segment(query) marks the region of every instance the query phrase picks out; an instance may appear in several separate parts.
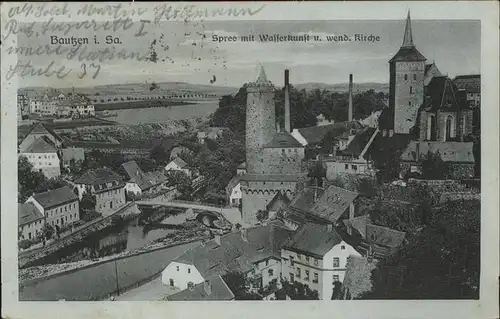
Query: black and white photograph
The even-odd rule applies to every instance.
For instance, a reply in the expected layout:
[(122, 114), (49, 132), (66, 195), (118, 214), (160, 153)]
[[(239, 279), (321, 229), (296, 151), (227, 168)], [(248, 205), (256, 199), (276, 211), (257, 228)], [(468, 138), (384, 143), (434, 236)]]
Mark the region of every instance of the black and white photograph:
[[(14, 58), (2, 63), (2, 83), (10, 84), (10, 121), (17, 131), (1, 138), (11, 153), (2, 153), (2, 236), (8, 214), (10, 232), (17, 234), (17, 241), (2, 241), (2, 250), (8, 245), (16, 264), (17, 300), (50, 302), (103, 301), (112, 304), (130, 301), (174, 303), (178, 301), (248, 301), (292, 305), (299, 301), (327, 301), (340, 308), (345, 300), (465, 300), (481, 302), (485, 281), (498, 281), (498, 275), (486, 280), (483, 265), (490, 251), (484, 249), (486, 215), (498, 222), (498, 202), (486, 201), (483, 193), (498, 190), (498, 169), (485, 165), (485, 157), (498, 156), (498, 131), (484, 119), (498, 113), (498, 90), (485, 83), (485, 71), (484, 21), (457, 13), (457, 19), (431, 19), (415, 5), (399, 6), (391, 18), (351, 19), (253, 19), (268, 8), (266, 3), (241, 3), (213, 9), (199, 9), (196, 4), (151, 3), (136, 7), (129, 3), (12, 3), (2, 9), (2, 54)], [(498, 224), (487, 228), (491, 248), (498, 250)], [(495, 98), (484, 101), (484, 86), (488, 88)], [(498, 75), (498, 60), (489, 71)], [(498, 259), (490, 263), (498, 269)]]

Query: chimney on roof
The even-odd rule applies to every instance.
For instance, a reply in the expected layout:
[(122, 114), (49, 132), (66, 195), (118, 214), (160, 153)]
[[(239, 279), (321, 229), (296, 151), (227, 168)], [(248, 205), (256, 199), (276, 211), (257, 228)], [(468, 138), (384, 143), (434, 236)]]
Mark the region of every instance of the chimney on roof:
[(279, 133), (281, 132), (280, 124), (278, 120), (276, 123), (276, 132)]
[(215, 243), (220, 246), (221, 244), (221, 236), (218, 234), (216, 234), (214, 238)]
[(247, 236), (247, 230), (246, 228), (242, 228), (241, 231), (241, 236), (242, 240), (246, 242), (248, 241)]
[(284, 78), (285, 84), (284, 82), (285, 88), (284, 86), (285, 92), (285, 102), (284, 100), (285, 108), (285, 131), (289, 132), (290, 134), (291, 130), (290, 107), (289, 94), (289, 70), (285, 68), (284, 74)]
[(350, 123), (353, 119), (353, 103), (352, 99), (353, 83), (353, 76), (351, 73), (349, 76), (349, 103), (348, 116), (348, 120)]
[(327, 227), (328, 232), (332, 232), (333, 228), (333, 226), (330, 222), (329, 224), (328, 222)]
[(204, 289), (207, 295), (210, 295), (212, 293), (212, 289), (211, 282), (209, 280), (205, 280), (204, 283)]

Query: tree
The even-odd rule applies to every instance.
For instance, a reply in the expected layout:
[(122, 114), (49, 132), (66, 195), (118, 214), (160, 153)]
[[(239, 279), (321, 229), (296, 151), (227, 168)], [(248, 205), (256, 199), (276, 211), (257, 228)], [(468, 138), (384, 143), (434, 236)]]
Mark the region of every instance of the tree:
[(190, 196), (193, 190), (192, 187), (192, 182), (190, 179), (184, 172), (171, 170), (167, 172), (168, 186), (171, 186), (176, 187), (177, 191), (181, 194), (185, 196)]
[(282, 284), (282, 289), (288, 297), (293, 300), (319, 300), (319, 294), (317, 290), (312, 290), (306, 285), (299, 282), (295, 281), (291, 283), (283, 279)]
[(236, 300), (262, 300), (262, 296), (259, 295), (250, 291), (250, 285), (249, 281), (243, 273), (235, 271), (224, 274), (222, 277), (224, 281), (233, 293)]
[(48, 179), (46, 179), (40, 184), (35, 188), (35, 193), (40, 193), (45, 192), (49, 190), (52, 190), (60, 188), (65, 186), (68, 184), (62, 179), (63, 178), (59, 176), (54, 178)]
[(476, 200), (450, 202), (430, 212), (429, 223), (419, 230), (409, 234), (407, 243), (394, 256), (382, 261), (372, 274), (373, 282), (373, 290), (362, 298), (365, 299), (475, 299), (479, 297), (480, 245), (480, 201)]
[(89, 190), (85, 190), (82, 195), (82, 198), (80, 202), (81, 215), (84, 215), (90, 212), (95, 210), (96, 203), (96, 199), (94, 195), (91, 194)]
[(42, 230), (43, 239), (44, 237), (46, 240), (51, 239), (54, 233), (54, 229), (53, 226), (49, 225), (50, 224), (45, 224)]
[(420, 162), (422, 172), (422, 176), (426, 179), (435, 180), (439, 180), (444, 179), (445, 175), (445, 166), (440, 154), (439, 151), (434, 153), (429, 151), (427, 155), (423, 157), (423, 158)]
[(33, 165), (29, 162), (27, 158), (23, 156), (19, 156), (18, 161), (18, 174), (19, 196), (18, 201), (23, 202), (37, 190), (42, 184), (47, 182), (47, 179), (42, 172), (34, 170)]

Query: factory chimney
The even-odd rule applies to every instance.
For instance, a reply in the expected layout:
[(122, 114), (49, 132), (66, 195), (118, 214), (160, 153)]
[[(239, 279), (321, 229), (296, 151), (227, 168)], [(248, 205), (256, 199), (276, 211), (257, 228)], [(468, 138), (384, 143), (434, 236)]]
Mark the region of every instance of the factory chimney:
[(284, 122), (285, 131), (289, 132), (290, 134), (291, 130), (290, 107), (289, 94), (289, 70), (285, 68), (284, 74), (284, 78), (285, 84), (284, 82), (285, 88), (284, 86), (285, 92), (285, 117)]
[(353, 103), (352, 99), (353, 81), (353, 76), (351, 73), (349, 76), (349, 103), (348, 116), (348, 120), (350, 123), (353, 119)]

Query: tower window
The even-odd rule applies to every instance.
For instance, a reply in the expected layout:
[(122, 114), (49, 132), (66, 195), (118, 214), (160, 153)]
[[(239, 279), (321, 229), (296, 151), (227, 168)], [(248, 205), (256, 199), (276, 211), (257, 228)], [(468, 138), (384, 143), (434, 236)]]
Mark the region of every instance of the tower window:
[(413, 80), (416, 80), (416, 74), (413, 74)]
[(410, 106), (412, 105), (410, 100), (408, 103), (409, 107)]
[(404, 80), (408, 80), (408, 76), (406, 73), (404, 76)]
[(413, 92), (413, 89), (411, 85), (409, 89), (410, 94), (414, 93)]

